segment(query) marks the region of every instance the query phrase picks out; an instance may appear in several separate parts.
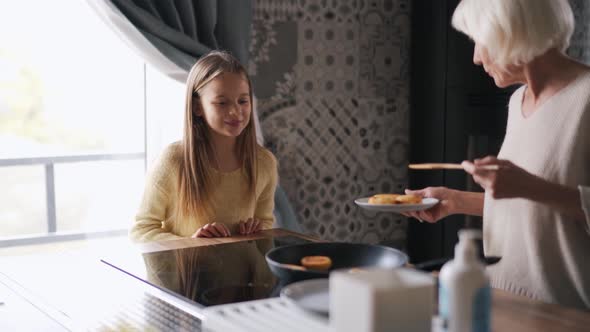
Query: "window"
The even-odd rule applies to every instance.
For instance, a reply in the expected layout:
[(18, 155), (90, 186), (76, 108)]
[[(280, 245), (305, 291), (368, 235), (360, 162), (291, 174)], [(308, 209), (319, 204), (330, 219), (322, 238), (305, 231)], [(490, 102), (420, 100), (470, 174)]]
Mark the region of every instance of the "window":
[(0, 3), (0, 120), (0, 240), (18, 237), (35, 236), (39, 238), (52, 234), (83, 233), (128, 228), (132, 221), (143, 189), (146, 142), (145, 125), (145, 65), (100, 19), (84, 1), (76, 0), (42, 1), (21, 0)]

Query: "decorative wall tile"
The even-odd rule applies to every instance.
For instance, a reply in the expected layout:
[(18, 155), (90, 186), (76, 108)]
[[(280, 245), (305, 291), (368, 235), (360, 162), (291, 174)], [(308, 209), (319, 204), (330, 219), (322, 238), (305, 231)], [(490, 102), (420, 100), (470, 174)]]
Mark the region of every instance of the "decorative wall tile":
[(267, 144), (279, 160), (280, 184), (286, 191), (304, 229), (325, 239), (332, 240), (390, 244), (397, 247), (404, 247), (406, 235), (406, 221), (403, 216), (387, 213), (376, 213), (361, 209), (354, 204), (354, 199), (379, 192), (401, 192), (407, 184), (409, 89), (409, 6), (406, 0), (355, 1), (307, 0), (289, 1), (257, 0), (249, 68), (258, 100), (258, 109)]
[(576, 24), (574, 32), (570, 43), (570, 47), (568, 50), (568, 54), (573, 57), (590, 65), (590, 2), (587, 0), (570, 0), (574, 15)]
[(300, 17), (302, 21), (323, 22), (351, 22), (358, 21), (358, 11), (363, 0), (298, 0), (298, 7), (301, 14)]
[(301, 84), (297, 86), (297, 98), (327, 97), (331, 95), (357, 95), (358, 47), (358, 24), (322, 23), (311, 23), (300, 24), (298, 32), (298, 57), (299, 61), (296, 67), (297, 79)]
[(359, 39), (360, 49), (360, 60), (359, 75), (360, 97), (381, 97), (390, 96), (394, 85), (407, 83), (409, 79), (410, 26), (409, 6), (406, 1), (371, 0), (366, 2), (360, 13), (360, 35)]
[(252, 27), (253, 34), (250, 46), (250, 59), (248, 65), (248, 70), (253, 80), (255, 95), (262, 100), (272, 98), (276, 99), (276, 94), (285, 94), (284, 84), (294, 84), (293, 77), (288, 76), (298, 61), (297, 44), (297, 35), (298, 23), (291, 21), (278, 21), (254, 20)]
[(253, 18), (256, 21), (265, 21), (269, 22), (282, 21), (288, 21), (295, 20), (303, 14), (298, 3), (298, 0), (273, 0), (271, 1), (256, 1), (254, 9)]

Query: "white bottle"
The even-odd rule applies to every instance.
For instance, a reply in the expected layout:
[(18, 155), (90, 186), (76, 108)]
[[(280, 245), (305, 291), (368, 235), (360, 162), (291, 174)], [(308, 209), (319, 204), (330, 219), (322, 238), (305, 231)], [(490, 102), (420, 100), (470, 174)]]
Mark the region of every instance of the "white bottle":
[(445, 264), (442, 268), (439, 277), (439, 313), (444, 326), (443, 331), (452, 332), (490, 332), (490, 324), (491, 295), (488, 277), (484, 266), (479, 259), (475, 240), (481, 238), (481, 230), (460, 230), (459, 235), (459, 242), (455, 247), (455, 254), (454, 259)]

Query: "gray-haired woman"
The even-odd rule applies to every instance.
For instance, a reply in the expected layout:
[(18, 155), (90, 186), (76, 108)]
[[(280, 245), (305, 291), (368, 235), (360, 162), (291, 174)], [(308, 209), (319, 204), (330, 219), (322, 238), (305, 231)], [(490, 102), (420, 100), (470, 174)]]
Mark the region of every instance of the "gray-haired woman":
[[(492, 286), (540, 300), (581, 308), (590, 308), (590, 264), (585, 263), (590, 248), (590, 68), (566, 56), (564, 52), (573, 33), (574, 20), (570, 4), (565, 0), (462, 0), (453, 14), (453, 26), (470, 37), (475, 43), (473, 63), (482, 66), (499, 87), (523, 84), (511, 97), (506, 135), (498, 157), (489, 156), (472, 162), (464, 161), (462, 165), (485, 190), (485, 194), (459, 191), (443, 187), (422, 189), (408, 192), (428, 197), (438, 197), (441, 202), (432, 209), (408, 214), (421, 220), (435, 222), (448, 215), (458, 213), (484, 216), (484, 249), (487, 255), (503, 256), (501, 262), (489, 268)], [(484, 170), (481, 165), (498, 165), (497, 170)]]

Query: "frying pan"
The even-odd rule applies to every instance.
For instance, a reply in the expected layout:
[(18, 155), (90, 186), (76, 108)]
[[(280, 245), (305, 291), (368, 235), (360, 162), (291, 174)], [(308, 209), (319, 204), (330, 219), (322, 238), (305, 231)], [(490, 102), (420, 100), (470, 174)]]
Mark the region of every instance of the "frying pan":
[[(379, 245), (332, 242), (326, 243), (309, 243), (283, 246), (274, 248), (267, 253), (265, 257), (271, 271), (284, 283), (316, 278), (327, 278), (331, 270), (369, 267), (380, 268), (396, 268), (408, 264), (408, 255), (396, 249)], [(317, 256), (317, 255), (330, 257), (332, 261), (332, 267), (327, 271), (292, 268), (289, 264), (300, 265), (301, 258), (308, 256)], [(439, 270), (450, 258), (444, 258), (413, 265), (417, 269), (427, 271)], [(483, 263), (489, 265), (499, 261), (500, 257), (482, 257)]]
[(271, 250), (266, 254), (266, 260), (271, 271), (284, 282), (289, 282), (317, 278), (327, 278), (329, 275), (329, 271), (310, 270), (303, 270), (295, 269), (285, 265), (286, 264), (300, 265), (301, 258), (308, 256), (316, 256), (318, 255), (330, 257), (332, 261), (332, 266), (330, 270), (352, 268), (372, 267), (389, 268), (395, 268), (405, 265), (408, 261), (408, 256), (404, 253), (396, 249), (379, 245), (359, 244), (347, 243), (332, 242), (328, 243), (310, 243), (293, 245), (278, 247)]

